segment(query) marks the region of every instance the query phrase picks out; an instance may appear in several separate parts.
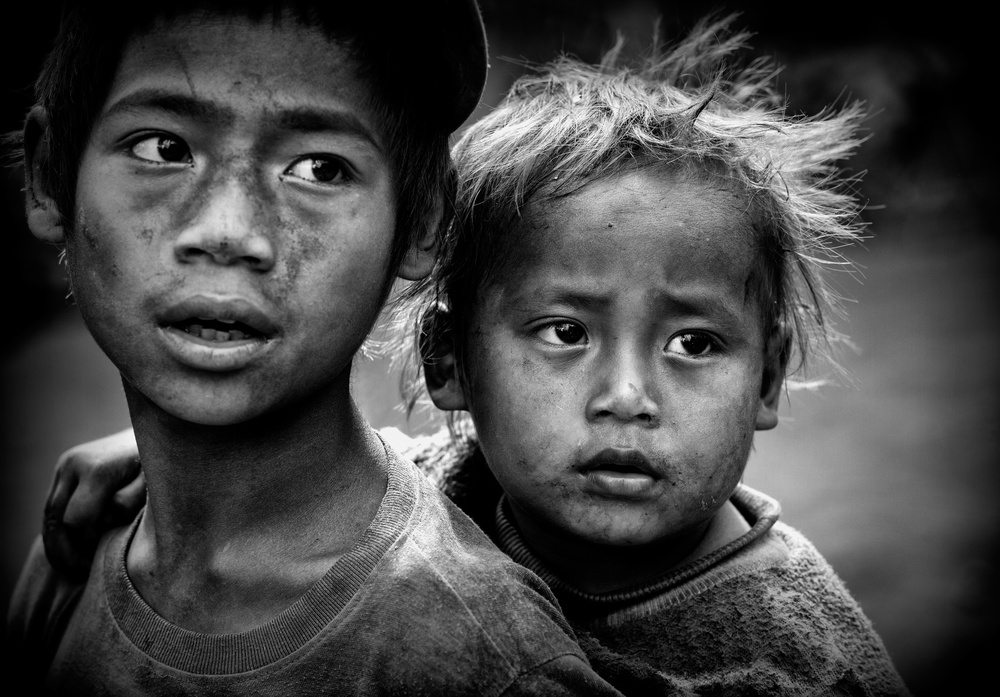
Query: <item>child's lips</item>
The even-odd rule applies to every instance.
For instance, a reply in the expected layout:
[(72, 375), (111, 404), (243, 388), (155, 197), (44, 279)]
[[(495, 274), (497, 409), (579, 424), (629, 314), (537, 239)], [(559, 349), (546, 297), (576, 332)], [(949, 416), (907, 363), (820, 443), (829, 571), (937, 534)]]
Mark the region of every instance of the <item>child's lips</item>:
[(171, 305), (157, 316), (161, 333), (174, 356), (181, 362), (191, 367), (212, 371), (226, 371), (237, 370), (245, 366), (268, 347), (270, 341), (279, 334), (278, 326), (264, 311), (243, 298), (224, 298), (196, 295)]
[(640, 451), (631, 449), (607, 448), (584, 461), (578, 469), (594, 487), (602, 493), (618, 497), (642, 497), (655, 491), (661, 478), (652, 462)]

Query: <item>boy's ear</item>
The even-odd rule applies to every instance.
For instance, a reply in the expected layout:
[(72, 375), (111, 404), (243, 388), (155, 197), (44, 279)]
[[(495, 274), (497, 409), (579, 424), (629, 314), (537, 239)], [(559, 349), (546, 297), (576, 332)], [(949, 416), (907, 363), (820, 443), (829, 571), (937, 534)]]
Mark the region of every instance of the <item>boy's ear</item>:
[(778, 424), (778, 407), (791, 347), (791, 333), (782, 322), (772, 332), (768, 339), (765, 351), (763, 372), (759, 405), (756, 421), (756, 430), (767, 430), (772, 429)]
[(438, 304), (426, 311), (421, 321), (420, 343), (419, 347), (427, 390), (434, 404), (439, 409), (451, 411), (468, 409), (467, 403), (460, 379), (453, 332), (451, 328), (449, 312), (442, 305)]
[(46, 242), (61, 243), (65, 241), (65, 230), (63, 224), (63, 217), (48, 187), (48, 170), (51, 165), (49, 144), (50, 140), (49, 121), (47, 113), (42, 107), (37, 106), (32, 108), (26, 119), (23, 133), (24, 155), (26, 216), (29, 228), (36, 237)]
[(422, 279), (429, 275), (436, 262), (439, 244), (440, 230), (444, 216), (444, 198), (440, 194), (436, 199), (434, 206), (425, 219), (421, 231), (411, 242), (409, 248), (400, 265), (397, 275), (404, 279), (413, 281)]

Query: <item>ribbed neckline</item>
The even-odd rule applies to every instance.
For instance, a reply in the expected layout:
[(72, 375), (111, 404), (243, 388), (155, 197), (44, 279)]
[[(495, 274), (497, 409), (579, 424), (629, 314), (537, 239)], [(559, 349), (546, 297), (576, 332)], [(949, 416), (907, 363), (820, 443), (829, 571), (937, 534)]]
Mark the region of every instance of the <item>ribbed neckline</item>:
[(237, 674), (261, 668), (289, 655), (304, 645), (335, 619), (361, 587), (376, 565), (407, 528), (416, 505), (417, 495), (416, 471), (412, 465), (400, 459), (383, 443), (387, 457), (387, 489), (375, 517), (353, 549), (339, 559), (319, 581), (294, 603), (267, 623), (248, 631), (234, 634), (203, 634), (183, 629), (165, 620), (143, 601), (129, 579), (125, 563), (126, 555), (139, 523), (141, 514), (126, 533), (116, 540), (117, 547), (105, 556), (104, 576), (111, 611), (120, 629), (130, 641), (150, 658), (172, 668), (196, 674), (211, 675)]
[(611, 611), (644, 601), (672, 590), (718, 565), (763, 536), (776, 522), (780, 513), (780, 506), (776, 500), (741, 484), (730, 498), (740, 513), (751, 523), (751, 529), (739, 538), (688, 564), (644, 583), (608, 593), (590, 593), (581, 590), (552, 573), (531, 550), (521, 537), (511, 518), (506, 496), (502, 496), (496, 507), (496, 524), (497, 540), (501, 549), (516, 562), (532, 570), (548, 584), (568, 612), (580, 606), (599, 606)]

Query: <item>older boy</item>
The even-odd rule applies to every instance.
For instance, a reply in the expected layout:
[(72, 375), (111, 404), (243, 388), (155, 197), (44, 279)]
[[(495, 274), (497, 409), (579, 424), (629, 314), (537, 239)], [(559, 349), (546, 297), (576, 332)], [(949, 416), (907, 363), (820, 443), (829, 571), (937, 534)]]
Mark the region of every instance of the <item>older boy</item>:
[[(352, 360), (382, 307), (394, 276), (418, 281), (430, 271), (451, 180), (446, 137), (474, 108), (486, 70), (482, 26), (472, 2), (435, 3), (416, 15), (397, 3), (377, 14), (323, 4), (185, 3), (120, 11), (82, 3), (65, 14), (56, 45), (39, 79), (39, 100), (25, 126), (28, 222), (36, 237), (65, 246), (73, 294), (90, 331), (121, 372), (148, 491), (146, 507), (134, 522), (104, 535), (86, 581), (74, 582), (55, 573), (36, 544), (15, 593), (8, 629), (25, 667), (44, 672), (44, 688), (57, 693), (168, 694), (570, 694), (611, 691), (592, 672), (543, 584), (499, 553), (476, 528), (374, 433), (359, 414), (348, 389)], [(425, 50), (441, 90), (415, 94), (402, 70), (415, 49)]]

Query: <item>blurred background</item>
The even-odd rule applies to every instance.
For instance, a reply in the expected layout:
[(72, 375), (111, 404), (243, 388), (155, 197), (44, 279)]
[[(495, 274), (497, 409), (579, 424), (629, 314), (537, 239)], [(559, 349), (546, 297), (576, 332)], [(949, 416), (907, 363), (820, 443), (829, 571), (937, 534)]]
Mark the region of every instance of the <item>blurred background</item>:
[[(665, 39), (677, 38), (707, 11), (741, 11), (740, 24), (754, 32), (751, 55), (771, 55), (787, 67), (778, 79), (792, 112), (813, 113), (834, 102), (858, 98), (868, 103), (870, 138), (848, 167), (867, 172), (861, 187), (871, 239), (850, 253), (860, 272), (838, 279), (850, 317), (843, 327), (858, 348), (842, 358), (850, 378), (814, 393), (792, 392), (784, 402), (780, 427), (759, 435), (745, 480), (782, 501), (784, 521), (804, 531), (833, 565), (874, 623), (905, 680), (916, 695), (976, 693), (998, 651), (998, 431), (998, 315), (997, 230), (987, 223), (988, 199), (995, 189), (996, 149), (986, 105), (991, 71), (985, 70), (989, 23), (960, 2), (890, 10), (874, 2), (770, 2), (757, 4), (651, 0), (481, 0), (490, 41), (491, 72), (478, 117), (494, 105), (526, 63), (544, 62), (562, 51), (595, 61), (621, 31), (631, 52), (648, 48), (657, 16)], [(5, 169), (0, 225), (9, 260), (0, 295), (8, 328), (0, 345), (2, 539), (0, 590), (6, 604), (32, 538), (39, 532), (42, 507), (56, 457), (68, 447), (128, 426), (118, 374), (89, 337), (69, 301), (56, 250), (34, 240), (24, 225), (20, 170)], [(55, 14), (45, 2), (5, 9), (8, 40), (3, 42), (2, 131), (17, 130), (31, 99), (31, 83), (51, 40)], [(385, 360), (358, 361), (354, 390), (373, 424), (418, 433), (438, 427), (436, 416), (424, 411), (408, 421), (398, 408), (398, 379)]]

